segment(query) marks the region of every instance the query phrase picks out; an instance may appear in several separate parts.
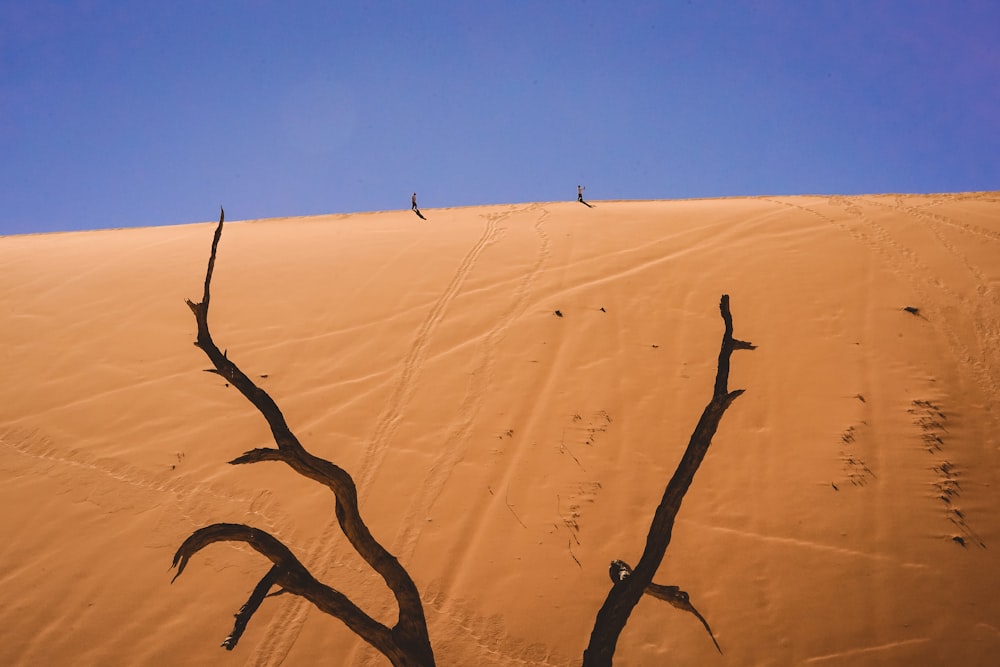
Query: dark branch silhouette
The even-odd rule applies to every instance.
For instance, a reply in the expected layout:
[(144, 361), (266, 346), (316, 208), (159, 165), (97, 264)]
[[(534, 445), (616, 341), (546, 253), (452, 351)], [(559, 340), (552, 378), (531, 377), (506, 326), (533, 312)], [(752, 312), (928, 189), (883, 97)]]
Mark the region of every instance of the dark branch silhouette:
[(354, 548), (384, 580), (393, 593), (398, 605), (398, 621), (391, 629), (371, 618), (338, 591), (316, 580), (284, 544), (266, 532), (241, 524), (214, 524), (196, 531), (179, 548), (173, 560), (178, 572), (174, 579), (182, 573), (192, 555), (216, 541), (240, 541), (246, 543), (270, 560), (273, 566), (256, 586), (250, 598), (237, 614), (234, 630), (222, 645), (230, 651), (235, 647), (247, 624), (274, 585), (281, 586), (284, 591), (304, 597), (323, 611), (341, 620), (353, 631), (384, 654), (394, 666), (433, 666), (434, 660), (422, 606), (416, 586), (404, 568), (372, 535), (360, 516), (355, 482), (345, 470), (306, 451), (288, 426), (280, 410), (271, 397), (244, 374), (213, 341), (208, 324), (211, 280), (224, 221), (223, 210), (213, 240), (205, 281), (203, 298), (200, 303), (187, 302), (195, 316), (198, 332), (196, 344), (214, 365), (211, 371), (225, 377), (265, 418), (277, 447), (253, 449), (229, 462), (234, 465), (270, 461), (282, 461), (297, 472), (328, 487), (336, 497), (335, 512), (341, 528)]
[[(706, 453), (723, 415), (729, 406), (744, 390), (728, 391), (728, 383), (731, 353), (735, 350), (756, 348), (753, 344), (732, 338), (733, 327), (728, 295), (722, 295), (719, 308), (725, 325), (718, 361), (717, 373), (712, 397), (703, 412), (683, 456), (667, 486), (650, 526), (644, 551), (635, 569), (622, 576), (615, 577), (613, 564), (612, 578), (614, 583), (598, 613), (588, 646), (584, 653), (583, 663), (585, 667), (611, 666), (618, 639), (626, 624), (631, 613), (643, 594), (652, 594), (673, 604), (680, 599), (680, 589), (652, 584), (652, 579), (659, 567), (671, 538), (673, 525), (683, 499)], [(687, 603), (689, 607), (680, 607), (695, 614), (708, 629), (708, 623)]]
[[(677, 587), (650, 583), (643, 593), (667, 602), (673, 606), (696, 616), (706, 629), (720, 654), (722, 651), (707, 621), (690, 602), (689, 594)], [(612, 562), (609, 572), (612, 581), (617, 583), (623, 580), (632, 573), (631, 567), (623, 561), (617, 560)]]

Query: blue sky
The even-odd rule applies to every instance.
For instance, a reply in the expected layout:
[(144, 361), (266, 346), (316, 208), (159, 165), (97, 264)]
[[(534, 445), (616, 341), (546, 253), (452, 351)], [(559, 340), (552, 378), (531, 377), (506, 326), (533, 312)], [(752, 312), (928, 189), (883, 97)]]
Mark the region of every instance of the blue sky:
[(698, 1), (379, 2), (283, 1), (0, 0), (0, 234), (185, 223), (212, 220), (222, 204), (230, 220), (408, 208), (413, 189), (423, 208), (573, 199), (579, 183), (593, 200), (686, 198), (773, 194), (971, 191), (1000, 189), (1000, 7), (994, 0), (721, 2)]

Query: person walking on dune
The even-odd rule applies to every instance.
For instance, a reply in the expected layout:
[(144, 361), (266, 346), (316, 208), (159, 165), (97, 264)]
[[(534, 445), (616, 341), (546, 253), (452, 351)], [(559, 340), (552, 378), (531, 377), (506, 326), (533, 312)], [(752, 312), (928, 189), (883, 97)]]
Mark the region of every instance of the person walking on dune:
[(585, 190), (585, 187), (581, 185), (578, 185), (578, 197), (577, 201), (581, 203), (584, 203), (583, 196), (583, 190)]
[(417, 216), (423, 220), (426, 220), (425, 216), (421, 212), (418, 206), (417, 201), (417, 196), (416, 192), (413, 192), (411, 198), (411, 209)]

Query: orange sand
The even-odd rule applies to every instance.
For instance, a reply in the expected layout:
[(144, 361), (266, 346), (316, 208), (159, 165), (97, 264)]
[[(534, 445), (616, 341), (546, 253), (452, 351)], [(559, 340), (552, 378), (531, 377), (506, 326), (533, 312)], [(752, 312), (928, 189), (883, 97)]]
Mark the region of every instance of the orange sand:
[[(611, 559), (637, 562), (654, 509), (711, 392), (722, 329), (718, 297), (730, 293), (736, 336), (760, 347), (734, 354), (730, 387), (747, 389), (729, 410), (682, 508), (657, 583), (680, 585), (711, 624), (726, 655), (720, 656), (697, 619), (653, 598), (643, 598), (618, 644), (617, 665), (996, 665), (1000, 643), (1000, 194), (769, 197), (690, 201), (560, 203), (425, 210), (426, 223), (407, 211), (227, 223), (216, 266), (211, 317), (215, 341), (274, 397), (306, 448), (354, 474), (368, 526), (409, 570), (421, 591), (439, 665), (578, 665), (606, 590)], [(171, 585), (170, 557), (191, 530), (217, 521), (248, 522), (282, 538), (314, 573), (387, 623), (395, 618), (391, 596), (337, 531), (329, 492), (278, 463), (228, 467), (226, 460), (271, 441), (262, 417), (217, 375), (208, 374), (185, 298), (199, 299), (214, 223), (0, 238), (0, 341), (5, 379), (0, 388), (0, 586), (0, 665), (240, 665), (387, 664), (340, 623), (290, 595), (266, 600), (234, 653), (219, 648), (239, 608), (270, 564), (243, 544), (212, 545)]]

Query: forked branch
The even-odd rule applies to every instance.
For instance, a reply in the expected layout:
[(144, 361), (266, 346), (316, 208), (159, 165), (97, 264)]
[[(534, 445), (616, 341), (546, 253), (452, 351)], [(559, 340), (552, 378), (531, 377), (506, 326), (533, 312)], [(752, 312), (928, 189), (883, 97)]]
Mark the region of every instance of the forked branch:
[[(677, 586), (672, 586), (650, 583), (645, 590), (644, 594), (664, 601), (679, 609), (692, 613), (702, 623), (720, 654), (722, 651), (707, 621), (697, 610), (690, 601), (689, 595)], [(628, 564), (619, 560), (612, 562), (609, 570), (609, 574), (613, 582), (618, 583), (631, 575), (632, 569)]]
[[(583, 661), (585, 667), (610, 667), (619, 637), (631, 613), (643, 594), (649, 593), (652, 579), (660, 565), (671, 538), (673, 525), (683, 499), (705, 455), (725, 411), (744, 390), (729, 391), (728, 386), (731, 353), (735, 350), (756, 349), (751, 343), (733, 338), (733, 325), (728, 295), (722, 295), (720, 302), (720, 310), (725, 326), (721, 345), (713, 394), (692, 434), (683, 456), (667, 486), (650, 526), (644, 551), (634, 571), (616, 580), (598, 614)], [(694, 612), (708, 628), (701, 615)]]
[(273, 566), (258, 584), (247, 603), (239, 610), (233, 633), (221, 644), (230, 651), (235, 647), (248, 621), (273, 586), (280, 586), (286, 591), (306, 598), (321, 610), (342, 620), (350, 629), (377, 648), (392, 643), (392, 633), (390, 629), (372, 619), (340, 592), (316, 580), (285, 545), (267, 532), (241, 524), (218, 523), (197, 530), (183, 542), (175, 554), (172, 566), (177, 568), (174, 580), (182, 574), (192, 556), (210, 544), (223, 541), (244, 542), (271, 561)]
[(269, 426), (277, 448), (260, 448), (249, 451), (231, 461), (233, 465), (270, 461), (284, 462), (297, 472), (326, 486), (334, 493), (336, 517), (345, 535), (356, 550), (385, 581), (397, 600), (399, 612), (397, 622), (391, 629), (377, 623), (339, 592), (317, 581), (280, 541), (265, 532), (240, 524), (216, 524), (196, 531), (182, 544), (174, 559), (180, 575), (192, 555), (207, 545), (219, 541), (243, 541), (271, 560), (274, 566), (259, 583), (247, 603), (237, 615), (236, 628), (223, 644), (229, 650), (236, 645), (249, 619), (263, 601), (272, 586), (279, 585), (286, 591), (305, 597), (322, 610), (340, 619), (355, 632), (386, 655), (394, 665), (434, 665), (434, 660), (421, 601), (416, 586), (404, 568), (372, 535), (360, 516), (356, 486), (350, 475), (340, 467), (305, 450), (290, 429), (275, 401), (251, 380), (214, 342), (209, 327), (208, 319), (212, 279), (224, 223), (223, 210), (213, 239), (201, 303), (187, 302), (196, 319), (198, 333), (195, 345), (205, 353), (213, 365), (212, 371), (225, 378), (261, 413)]

